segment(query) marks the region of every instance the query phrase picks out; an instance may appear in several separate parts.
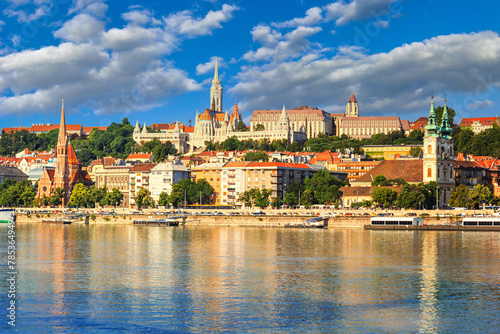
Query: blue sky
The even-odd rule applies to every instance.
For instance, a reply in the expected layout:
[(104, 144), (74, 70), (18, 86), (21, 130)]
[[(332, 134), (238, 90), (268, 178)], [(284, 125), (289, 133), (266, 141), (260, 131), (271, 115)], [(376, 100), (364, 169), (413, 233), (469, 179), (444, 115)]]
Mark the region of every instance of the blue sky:
[(344, 0), (340, 1), (276, 0), (271, 1), (215, 0), (195, 1), (3, 0), (0, 18), (0, 127), (29, 126), (33, 123), (58, 123), (61, 103), (64, 97), (68, 123), (103, 126), (127, 116), (132, 124), (137, 120), (146, 124), (194, 121), (197, 109), (201, 112), (209, 107), (209, 94), (215, 57), (219, 59), (219, 71), (224, 91), (224, 109), (232, 111), (235, 101), (247, 122), (254, 109), (280, 109), (283, 104), (288, 108), (306, 105), (320, 108), (330, 112), (342, 112), (352, 91), (357, 97), (361, 115), (396, 115), (411, 121), (428, 113), (430, 93), (434, 91), (436, 105), (442, 105), (445, 91), (448, 96), (448, 105), (457, 111), (457, 122), (463, 117), (500, 115), (500, 49), (499, 24), (500, 2), (496, 0), (473, 2), (462, 0)]

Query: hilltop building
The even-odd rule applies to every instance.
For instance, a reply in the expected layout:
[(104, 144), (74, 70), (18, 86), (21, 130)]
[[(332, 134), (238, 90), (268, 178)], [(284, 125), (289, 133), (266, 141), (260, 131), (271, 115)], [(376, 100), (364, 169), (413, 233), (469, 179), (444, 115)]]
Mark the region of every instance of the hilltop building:
[(195, 123), (194, 127), (185, 126), (175, 121), (175, 126), (162, 126), (155, 124), (155, 128), (161, 130), (161, 133), (148, 133), (146, 124), (141, 128), (137, 121), (133, 135), (134, 141), (139, 144), (150, 141), (156, 138), (163, 143), (170, 141), (175, 148), (181, 153), (189, 153), (201, 151), (205, 146), (205, 141), (221, 142), (234, 136), (240, 141), (250, 139), (258, 140), (266, 138), (272, 141), (280, 139), (285, 139), (290, 143), (295, 141), (304, 142), (307, 140), (306, 134), (300, 131), (308, 127), (301, 127), (291, 124), (289, 115), (284, 106), (282, 111), (278, 111), (273, 117), (273, 125), (268, 127), (263, 131), (254, 131), (253, 127), (250, 127), (250, 131), (238, 132), (238, 125), (242, 118), (236, 102), (232, 113), (223, 112), (223, 89), (218, 74), (218, 66), (217, 61), (210, 91), (210, 109), (206, 109), (202, 114), (196, 112)]
[(497, 117), (489, 117), (467, 118), (463, 118), (460, 124), (461, 127), (470, 127), (472, 131), (476, 134), (481, 132), (487, 129), (489, 129), (493, 128), (494, 123), (495, 124), (500, 127), (500, 117), (496, 116)]

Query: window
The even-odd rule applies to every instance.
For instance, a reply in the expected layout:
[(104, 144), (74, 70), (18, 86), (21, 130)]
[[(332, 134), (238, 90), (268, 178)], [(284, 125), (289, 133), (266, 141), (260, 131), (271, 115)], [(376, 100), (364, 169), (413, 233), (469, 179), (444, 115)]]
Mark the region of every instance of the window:
[(432, 154), (432, 146), (430, 145), (428, 145), (427, 150), (427, 154)]
[(432, 177), (432, 172), (431, 168), (428, 168), (427, 173), (427, 177)]

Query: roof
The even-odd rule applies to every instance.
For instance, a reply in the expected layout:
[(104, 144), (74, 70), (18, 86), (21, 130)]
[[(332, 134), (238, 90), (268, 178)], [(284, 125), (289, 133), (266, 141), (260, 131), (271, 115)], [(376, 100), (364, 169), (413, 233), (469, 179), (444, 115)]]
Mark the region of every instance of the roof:
[(136, 153), (134, 154), (130, 154), (126, 159), (126, 160), (141, 159), (149, 159), (151, 158), (153, 154), (151, 153)]
[(408, 120), (401, 120), (401, 126), (404, 131), (410, 131), (410, 125)]
[(81, 183), (87, 186), (93, 185), (94, 183), (87, 172), (88, 171), (79, 170), (75, 170), (72, 174), (70, 179), (70, 183), (74, 184), (79, 183)]
[(131, 172), (148, 172), (158, 164), (155, 163), (140, 163), (135, 165), (128, 170)]
[(27, 174), (26, 174), (16, 167), (4, 166), (0, 166), (0, 175), (7, 177), (17, 177), (28, 178)]
[(247, 168), (267, 167), (288, 168), (297, 168), (308, 169), (312, 169), (311, 167), (306, 164), (297, 163), (297, 164), (292, 163), (276, 162), (252, 162), (247, 165)]
[(454, 168), (457, 169), (466, 168), (470, 168), (477, 169), (475, 168), (481, 169), (485, 168), (475, 161), (461, 161), (457, 160), (455, 161), (454, 162)]
[(236, 162), (229, 162), (223, 167), (226, 168), (241, 168), (246, 166), (251, 162), (245, 161), (241, 161)]
[[(320, 109), (311, 107), (304, 107), (306, 106), (298, 108), (294, 108), (290, 110), (285, 110), (288, 115), (301, 115), (305, 114), (310, 115), (315, 115), (320, 116), (322, 121), (324, 117), (324, 116), (329, 115), (331, 115), (330, 114)], [(255, 117), (259, 116), (260, 115), (280, 115), (282, 111), (282, 109), (278, 110), (254, 110), (254, 111), (251, 117), (251, 121)]]
[(162, 163), (159, 163), (154, 167), (151, 169), (155, 171), (162, 170), (178, 170), (187, 172), (190, 170), (184, 164), (180, 163), (177, 163), (166, 162)]
[(410, 128), (413, 130), (420, 129), (424, 129), (428, 122), (428, 118), (426, 117), (419, 117), (416, 121), (412, 122), (410, 122)]
[(329, 114), (333, 117), (343, 117), (346, 115), (343, 113), (331, 113)]
[(68, 164), (71, 165), (78, 165), (80, 164), (77, 157), (72, 145), (70, 144), (68, 147)]
[(94, 130), (92, 129), (97, 129), (102, 131), (106, 131), (107, 130), (107, 126), (94, 126), (92, 127), (83, 127), (83, 133), (89, 134)]
[(352, 93), (348, 101), (349, 102), (356, 102), (357, 104), (357, 99), (355, 97), (353, 93)]
[(400, 120), (398, 116), (363, 116), (359, 117), (344, 117), (342, 121), (353, 121), (351, 120), (357, 121), (378, 120), (390, 120), (397, 121), (399, 122)]
[(483, 125), (491, 125), (497, 121), (498, 117), (479, 117), (477, 118), (463, 118), (460, 124), (460, 126), (471, 126), (473, 123), (478, 122)]
[(220, 168), (224, 167), (226, 163), (206, 163), (202, 164), (192, 168), (193, 169), (199, 169), (199, 170), (215, 168)]
[(389, 179), (403, 178), (406, 182), (417, 183), (423, 182), (423, 160), (384, 160), (377, 165), (362, 176), (351, 182), (354, 183), (371, 183), (375, 176), (382, 175)]

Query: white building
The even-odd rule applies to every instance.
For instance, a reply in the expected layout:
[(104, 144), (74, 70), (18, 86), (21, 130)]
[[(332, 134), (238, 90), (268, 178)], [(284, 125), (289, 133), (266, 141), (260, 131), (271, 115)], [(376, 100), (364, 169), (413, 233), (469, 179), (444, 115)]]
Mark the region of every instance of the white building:
[(190, 169), (183, 165), (181, 161), (176, 159), (176, 161), (164, 163), (158, 163), (155, 167), (151, 169), (149, 184), (151, 195), (157, 204), (160, 197), (161, 192), (171, 193), (173, 185), (179, 182), (184, 179), (190, 179)]

